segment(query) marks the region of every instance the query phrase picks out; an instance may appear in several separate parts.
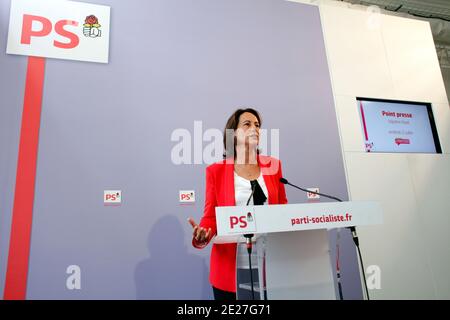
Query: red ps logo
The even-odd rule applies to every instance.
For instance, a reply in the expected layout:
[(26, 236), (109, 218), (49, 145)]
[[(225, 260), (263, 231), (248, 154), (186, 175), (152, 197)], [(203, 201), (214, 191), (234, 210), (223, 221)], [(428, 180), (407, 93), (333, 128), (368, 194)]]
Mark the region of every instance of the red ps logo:
[(110, 200), (114, 201), (118, 198), (116, 198), (116, 194), (106, 194), (105, 196), (105, 200)]
[[(24, 14), (22, 23), (21, 44), (30, 44), (32, 37), (46, 37), (51, 33), (53, 26), (52, 22), (48, 19), (44, 17), (34, 15)], [(69, 42), (65, 43), (54, 40), (52, 44), (56, 47), (66, 49), (71, 49), (77, 47), (79, 43), (79, 37), (74, 33), (68, 31), (63, 28), (67, 25), (72, 26), (78, 27), (78, 22), (70, 20), (61, 20), (55, 23), (54, 29), (57, 34), (70, 40)], [(33, 22), (37, 22), (41, 24), (41, 28), (38, 30), (32, 30)]]
[(230, 218), (230, 226), (232, 230), (237, 224), (239, 224), (239, 228), (246, 228), (247, 226), (246, 216), (245, 215), (240, 217), (232, 216)]

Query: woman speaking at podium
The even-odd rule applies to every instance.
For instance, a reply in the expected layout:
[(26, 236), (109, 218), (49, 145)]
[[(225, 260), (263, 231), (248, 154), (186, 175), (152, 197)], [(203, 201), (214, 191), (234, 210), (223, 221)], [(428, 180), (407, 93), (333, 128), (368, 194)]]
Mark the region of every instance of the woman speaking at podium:
[[(227, 121), (224, 134), (224, 160), (213, 164), (206, 168), (206, 192), (203, 218), (198, 225), (192, 218), (187, 219), (193, 228), (193, 238), (192, 243), (194, 247), (200, 249), (205, 247), (217, 233), (216, 225), (215, 206), (238, 206), (272, 204), (283, 204), (287, 203), (284, 185), (279, 180), (282, 176), (281, 165), (280, 161), (272, 157), (260, 155), (258, 149), (260, 134), (261, 119), (259, 113), (252, 108), (236, 110)], [(215, 300), (236, 300), (236, 254), (237, 244), (232, 244), (213, 244), (210, 263), (210, 282), (213, 288)]]

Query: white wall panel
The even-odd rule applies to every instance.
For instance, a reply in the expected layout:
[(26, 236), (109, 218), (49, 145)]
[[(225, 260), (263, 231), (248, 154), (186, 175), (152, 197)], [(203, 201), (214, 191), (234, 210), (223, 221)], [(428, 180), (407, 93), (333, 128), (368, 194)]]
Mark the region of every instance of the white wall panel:
[(361, 96), (387, 96), (391, 98), (395, 98), (395, 93), (386, 58), (384, 51), (382, 36), (380, 29), (372, 26), (369, 13), (331, 6), (320, 6), (329, 63), (333, 80), (333, 86), (336, 94), (353, 96), (356, 93)]
[(445, 88), (434, 44), (430, 27), (428, 22), (391, 16), (382, 15), (382, 35), (395, 90), (397, 95), (397, 99), (404, 100), (402, 99), (430, 102), (435, 101), (442, 103), (447, 103), (447, 98)]
[(353, 200), (379, 200), (384, 210), (384, 225), (376, 226), (359, 227), (360, 244), (366, 268), (370, 265), (378, 265), (381, 270), (381, 290), (375, 289), (369, 291), (371, 298), (390, 299), (419, 299), (436, 298), (433, 277), (427, 257), (427, 245), (424, 241), (426, 234), (422, 227), (409, 168), (407, 155), (397, 155), (354, 153), (347, 152), (345, 157), (348, 168), (348, 180)]
[(448, 275), (450, 268), (449, 231), (450, 221), (450, 201), (448, 201), (450, 194), (450, 155), (409, 155), (408, 159), (410, 170), (420, 221), (420, 227), (423, 231), (423, 238), (421, 239), (427, 248), (427, 254), (433, 273), (438, 297), (450, 297), (450, 278)]
[[(450, 110), (429, 25), (422, 21), (382, 15), (377, 26), (369, 12), (321, 4), (320, 8), (330, 71), (335, 99), (335, 103), (345, 164), (347, 183), (351, 200), (376, 200), (383, 205), (385, 220), (382, 226), (358, 228), (365, 265), (378, 265), (381, 269), (381, 289), (370, 291), (371, 299), (450, 299), (450, 251), (448, 247), (450, 240), (450, 160)], [(355, 100), (357, 96), (401, 100), (431, 102), (444, 155), (413, 154), (389, 154), (365, 153), (362, 145), (363, 137)]]

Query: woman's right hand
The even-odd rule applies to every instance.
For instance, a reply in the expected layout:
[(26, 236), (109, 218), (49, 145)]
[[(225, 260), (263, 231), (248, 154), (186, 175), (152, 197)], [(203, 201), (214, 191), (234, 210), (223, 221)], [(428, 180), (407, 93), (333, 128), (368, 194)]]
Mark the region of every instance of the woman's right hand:
[(193, 228), (193, 238), (194, 236), (196, 242), (200, 244), (204, 244), (208, 242), (210, 240), (211, 232), (211, 228), (207, 229), (199, 226), (193, 219), (194, 218), (188, 218), (188, 221)]

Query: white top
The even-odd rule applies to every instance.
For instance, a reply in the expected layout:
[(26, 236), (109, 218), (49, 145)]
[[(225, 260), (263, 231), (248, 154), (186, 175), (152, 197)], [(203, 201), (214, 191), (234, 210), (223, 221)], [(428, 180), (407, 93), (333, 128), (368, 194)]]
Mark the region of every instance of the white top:
[[(235, 196), (236, 206), (246, 206), (248, 199), (250, 196), (252, 191), (251, 186), (250, 180), (248, 180), (240, 176), (234, 171), (234, 180)], [(267, 198), (266, 202), (264, 204), (268, 204), (268, 191), (262, 174), (260, 174), (257, 180)], [(253, 196), (248, 205), (254, 205)]]

